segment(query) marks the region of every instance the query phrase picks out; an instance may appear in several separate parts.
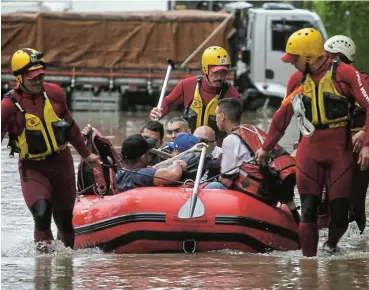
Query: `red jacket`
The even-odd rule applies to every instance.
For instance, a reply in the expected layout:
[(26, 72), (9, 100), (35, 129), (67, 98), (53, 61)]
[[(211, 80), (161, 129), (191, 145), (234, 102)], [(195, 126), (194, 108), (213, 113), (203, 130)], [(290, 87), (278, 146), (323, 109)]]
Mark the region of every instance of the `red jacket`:
[[(1, 102), (1, 138), (3, 139), (7, 132), (14, 135), (19, 136), (25, 128), (25, 119), (23, 113), (21, 113), (10, 98), (4, 98)], [(63, 90), (58, 85), (44, 82), (44, 89), (49, 98), (55, 112), (59, 118), (67, 120), (72, 120), (72, 116), (67, 106)], [(42, 94), (35, 96), (24, 93), (20, 95), (13, 89), (13, 94), (22, 107), (26, 112), (31, 113), (43, 120), (44, 98)], [(73, 124), (70, 128), (69, 134), (69, 141), (82, 157), (86, 157), (91, 153), (85, 144), (84, 139), (76, 122), (73, 122)], [(14, 88), (18, 89), (19, 87)]]
[[(360, 73), (356, 71), (356, 69), (351, 66), (341, 62), (337, 68), (336, 75), (334, 82), (335, 87), (343, 96), (352, 96), (360, 105), (360, 106), (366, 110), (366, 123), (365, 127), (368, 128), (369, 124), (369, 83), (365, 81)], [(291, 102), (287, 105), (281, 106), (273, 117), (268, 134), (262, 148), (267, 151), (270, 151), (278, 142), (284, 134), (286, 129), (288, 126), (294, 113)], [(290, 78), (287, 85), (287, 96), (291, 93), (300, 85), (303, 75), (300, 71), (296, 71)], [(324, 65), (317, 71), (310, 75), (317, 86), (325, 74), (331, 67), (332, 60), (328, 59)], [(369, 133), (367, 133), (363, 146), (369, 146)]]
[[(162, 118), (178, 106), (183, 104), (184, 108), (189, 107), (194, 97), (196, 86), (196, 80), (197, 76), (193, 76), (185, 79), (178, 83), (171, 93), (163, 99), (162, 107), (163, 109), (162, 114)], [(203, 104), (206, 105), (217, 95), (217, 90), (209, 86), (205, 78), (203, 77), (200, 89), (200, 94), (202, 98)], [(224, 97), (225, 98), (240, 98), (240, 94), (233, 85), (230, 85)]]

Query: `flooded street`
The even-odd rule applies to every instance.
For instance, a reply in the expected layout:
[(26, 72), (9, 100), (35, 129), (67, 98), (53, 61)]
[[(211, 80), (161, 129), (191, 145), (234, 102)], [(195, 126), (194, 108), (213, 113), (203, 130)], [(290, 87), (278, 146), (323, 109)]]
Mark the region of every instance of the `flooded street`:
[[(323, 242), (327, 239), (327, 231), (321, 231), (318, 258), (303, 258), (300, 251), (282, 252), (274, 252), (267, 254), (249, 254), (226, 250), (218, 252), (187, 254), (118, 255), (104, 254), (97, 249), (78, 250), (73, 251), (58, 244), (56, 253), (51, 255), (41, 255), (34, 252), (33, 241), (33, 226), (32, 217), (23, 200), (20, 186), (16, 160), (8, 157), (9, 152), (6, 148), (7, 139), (1, 144), (1, 190), (2, 194), (1, 217), (1, 279), (2, 289), (149, 289), (339, 289), (369, 289), (369, 228), (361, 236), (355, 224), (350, 224), (349, 229), (341, 241), (339, 253), (329, 256), (321, 250)], [(131, 113), (114, 112), (104, 113), (74, 113), (74, 118), (82, 128), (89, 123), (110, 139), (115, 146), (120, 146), (125, 136), (137, 133), (148, 115), (147, 111)], [(293, 142), (299, 137), (295, 123), (289, 127), (286, 135), (280, 143), (290, 152)], [(269, 120), (257, 119), (255, 115), (244, 112), (244, 123), (250, 122), (267, 131)], [(75, 166), (77, 168), (79, 158), (73, 150)], [(369, 204), (367, 200), (367, 208), (369, 211)], [(56, 233), (55, 225), (52, 230)], [(167, 118), (162, 122), (166, 124)]]

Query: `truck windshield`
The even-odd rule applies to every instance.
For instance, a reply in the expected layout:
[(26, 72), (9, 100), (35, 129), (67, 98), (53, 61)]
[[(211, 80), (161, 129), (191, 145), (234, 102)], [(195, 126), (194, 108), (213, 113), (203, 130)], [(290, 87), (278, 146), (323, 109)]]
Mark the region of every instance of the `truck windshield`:
[(282, 20), (278, 20), (272, 21), (272, 50), (275, 51), (285, 51), (286, 44), (288, 39), (291, 34), (300, 29), (305, 28), (311, 27), (315, 28), (319, 30), (319, 27), (316, 27), (315, 25), (308, 21), (302, 20), (288, 20), (280, 19)]

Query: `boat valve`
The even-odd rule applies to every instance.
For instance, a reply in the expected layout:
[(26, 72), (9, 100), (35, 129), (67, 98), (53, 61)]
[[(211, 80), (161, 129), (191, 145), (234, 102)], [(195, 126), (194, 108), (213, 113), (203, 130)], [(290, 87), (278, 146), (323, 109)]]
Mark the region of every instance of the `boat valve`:
[(196, 241), (194, 240), (187, 240), (183, 241), (183, 251), (186, 253), (194, 253), (196, 250)]

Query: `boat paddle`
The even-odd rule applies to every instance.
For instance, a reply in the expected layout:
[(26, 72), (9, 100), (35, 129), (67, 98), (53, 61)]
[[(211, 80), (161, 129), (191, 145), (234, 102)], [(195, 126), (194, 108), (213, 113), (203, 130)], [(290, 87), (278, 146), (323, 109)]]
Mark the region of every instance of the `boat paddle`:
[(204, 215), (205, 211), (204, 205), (201, 200), (198, 196), (198, 191), (201, 178), (206, 155), (206, 150), (208, 149), (204, 146), (201, 151), (201, 154), (198, 168), (192, 195), (191, 196), (181, 208), (178, 214), (178, 217), (183, 219), (188, 218), (195, 218), (200, 217)]
[(157, 149), (153, 148), (148, 151), (153, 154), (158, 155), (167, 159), (170, 158), (174, 157), (173, 156), (173, 155)]
[[(170, 74), (172, 70), (175, 66), (174, 67), (174, 63), (171, 59), (167, 59), (168, 65), (167, 70), (164, 81), (161, 91), (160, 97), (158, 103), (157, 108), (161, 109), (163, 99), (165, 95), (166, 90), (168, 83)], [(158, 121), (157, 117), (156, 119), (155, 117), (155, 121)]]

